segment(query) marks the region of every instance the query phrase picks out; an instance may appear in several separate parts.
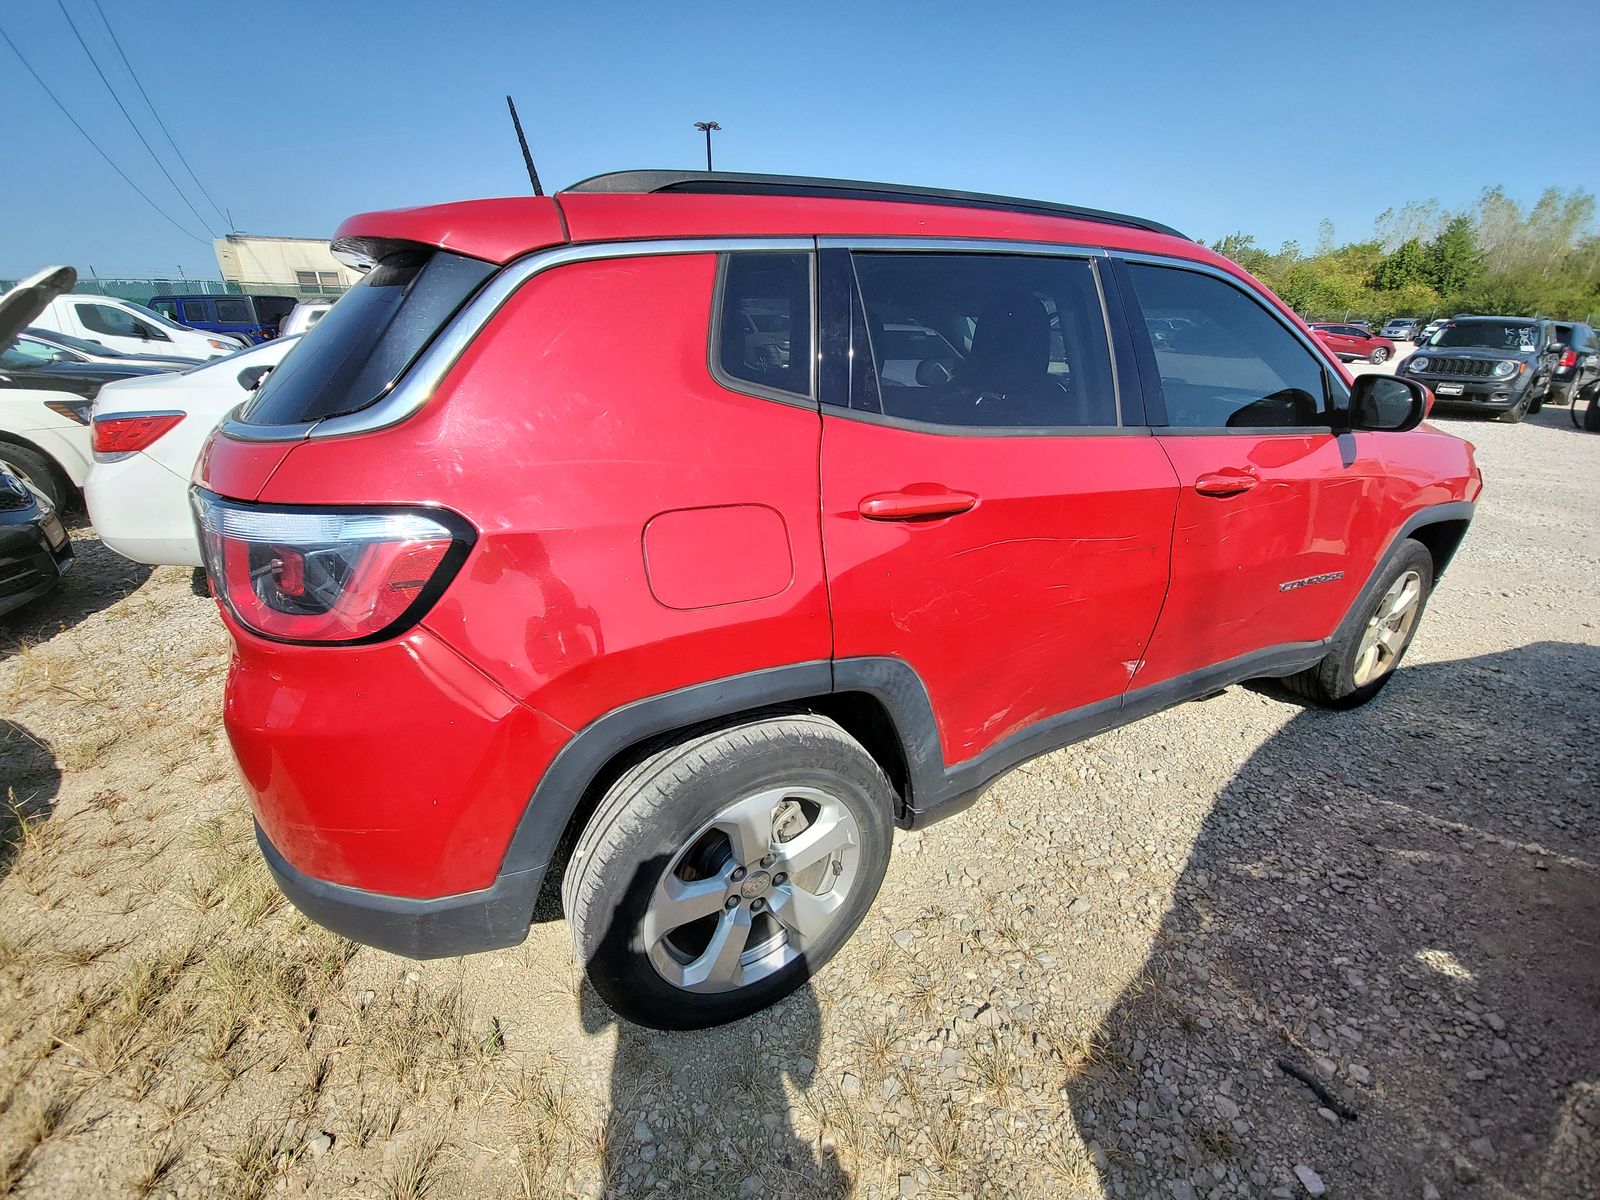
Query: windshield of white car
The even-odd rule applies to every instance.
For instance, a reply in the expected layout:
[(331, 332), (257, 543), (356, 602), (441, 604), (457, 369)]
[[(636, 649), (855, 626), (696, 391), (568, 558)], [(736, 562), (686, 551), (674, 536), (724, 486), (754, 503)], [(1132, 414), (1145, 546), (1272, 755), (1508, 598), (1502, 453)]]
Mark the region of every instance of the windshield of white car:
[(1537, 327), (1531, 324), (1484, 321), (1448, 322), (1433, 336), (1429, 344), (1436, 348), (1473, 348), (1517, 352), (1533, 351), (1537, 346)]

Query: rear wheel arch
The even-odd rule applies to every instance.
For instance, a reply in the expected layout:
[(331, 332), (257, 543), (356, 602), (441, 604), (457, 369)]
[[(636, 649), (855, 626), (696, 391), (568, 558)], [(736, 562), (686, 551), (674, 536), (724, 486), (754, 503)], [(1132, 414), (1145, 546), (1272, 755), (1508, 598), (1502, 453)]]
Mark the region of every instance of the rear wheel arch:
[[(668, 746), (723, 729), (765, 719), (810, 712), (831, 719), (864, 748), (894, 786), (896, 807), (889, 817), (901, 822), (910, 802), (912, 782), (903, 733), (886, 704), (866, 691), (798, 691), (800, 680), (826, 678), (807, 668), (830, 666), (822, 662), (703, 684), (624, 707), (588, 725), (561, 754), (534, 792), (501, 872), (506, 873), (543, 863), (544, 871), (535, 917), (554, 916), (571, 854), (609, 789), (625, 773)], [(757, 697), (762, 690), (776, 694), (766, 702), (740, 703), (734, 699), (720, 712), (698, 702), (709, 688), (743, 698)], [(575, 797), (563, 818), (552, 811), (562, 797)], [(560, 765), (574, 748), (580, 751), (581, 761), (564, 768)], [(684, 718), (672, 724), (671, 714)]]

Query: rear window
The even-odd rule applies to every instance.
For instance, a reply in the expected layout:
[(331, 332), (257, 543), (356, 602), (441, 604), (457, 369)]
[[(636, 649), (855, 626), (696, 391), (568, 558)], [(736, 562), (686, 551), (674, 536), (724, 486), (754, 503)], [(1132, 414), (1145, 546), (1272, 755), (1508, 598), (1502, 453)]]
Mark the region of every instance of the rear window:
[(385, 395), (443, 325), (496, 269), (493, 264), (419, 247), (388, 254), (317, 323), (290, 358), (274, 370), (238, 418), (247, 423), (264, 425), (301, 424), (350, 413), (367, 407)]
[(724, 256), (712, 362), (724, 384), (757, 394), (775, 392), (796, 397), (811, 396), (810, 256), (806, 253), (737, 252)]

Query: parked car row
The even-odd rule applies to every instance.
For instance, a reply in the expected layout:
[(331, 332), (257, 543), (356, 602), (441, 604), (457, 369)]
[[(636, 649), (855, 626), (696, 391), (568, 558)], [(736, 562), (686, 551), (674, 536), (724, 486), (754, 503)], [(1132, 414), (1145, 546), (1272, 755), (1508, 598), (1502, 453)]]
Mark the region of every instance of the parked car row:
[[(104, 544), (131, 559), (152, 564), (200, 565), (201, 557), (186, 493), (204, 441), (231, 408), (237, 407), (297, 343), (296, 334), (211, 357), (135, 353), (31, 323), (73, 311), (75, 272), (60, 267), (29, 279), (0, 299), (0, 526), (0, 612), (40, 595), (61, 571), (46, 572), (17, 526), (36, 525), (32, 540), (60, 538), (59, 569), (71, 561), (59, 513), (83, 495)], [(27, 517), (12, 499), (13, 483), (37, 501), (38, 511)], [(330, 301), (306, 308), (319, 317)]]

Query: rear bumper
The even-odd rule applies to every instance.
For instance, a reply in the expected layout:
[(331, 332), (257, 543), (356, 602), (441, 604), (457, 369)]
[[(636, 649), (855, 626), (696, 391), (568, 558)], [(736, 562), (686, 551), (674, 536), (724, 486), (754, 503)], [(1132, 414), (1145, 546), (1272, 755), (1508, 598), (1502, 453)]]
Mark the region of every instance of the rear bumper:
[(115, 552), (134, 561), (154, 565), (203, 566), (203, 562), (188, 498), (188, 481), (141, 451), (124, 460), (94, 463), (83, 488), (90, 517), (102, 541)]
[(302, 914), (333, 932), (377, 948), (416, 959), (440, 958), (506, 947), (520, 943), (526, 937), (545, 871), (541, 867), (499, 877), (492, 886), (483, 890), (435, 899), (416, 899), (371, 892), (318, 879), (298, 870), (284, 858), (258, 824), (255, 831), (261, 852), (280, 889)]

